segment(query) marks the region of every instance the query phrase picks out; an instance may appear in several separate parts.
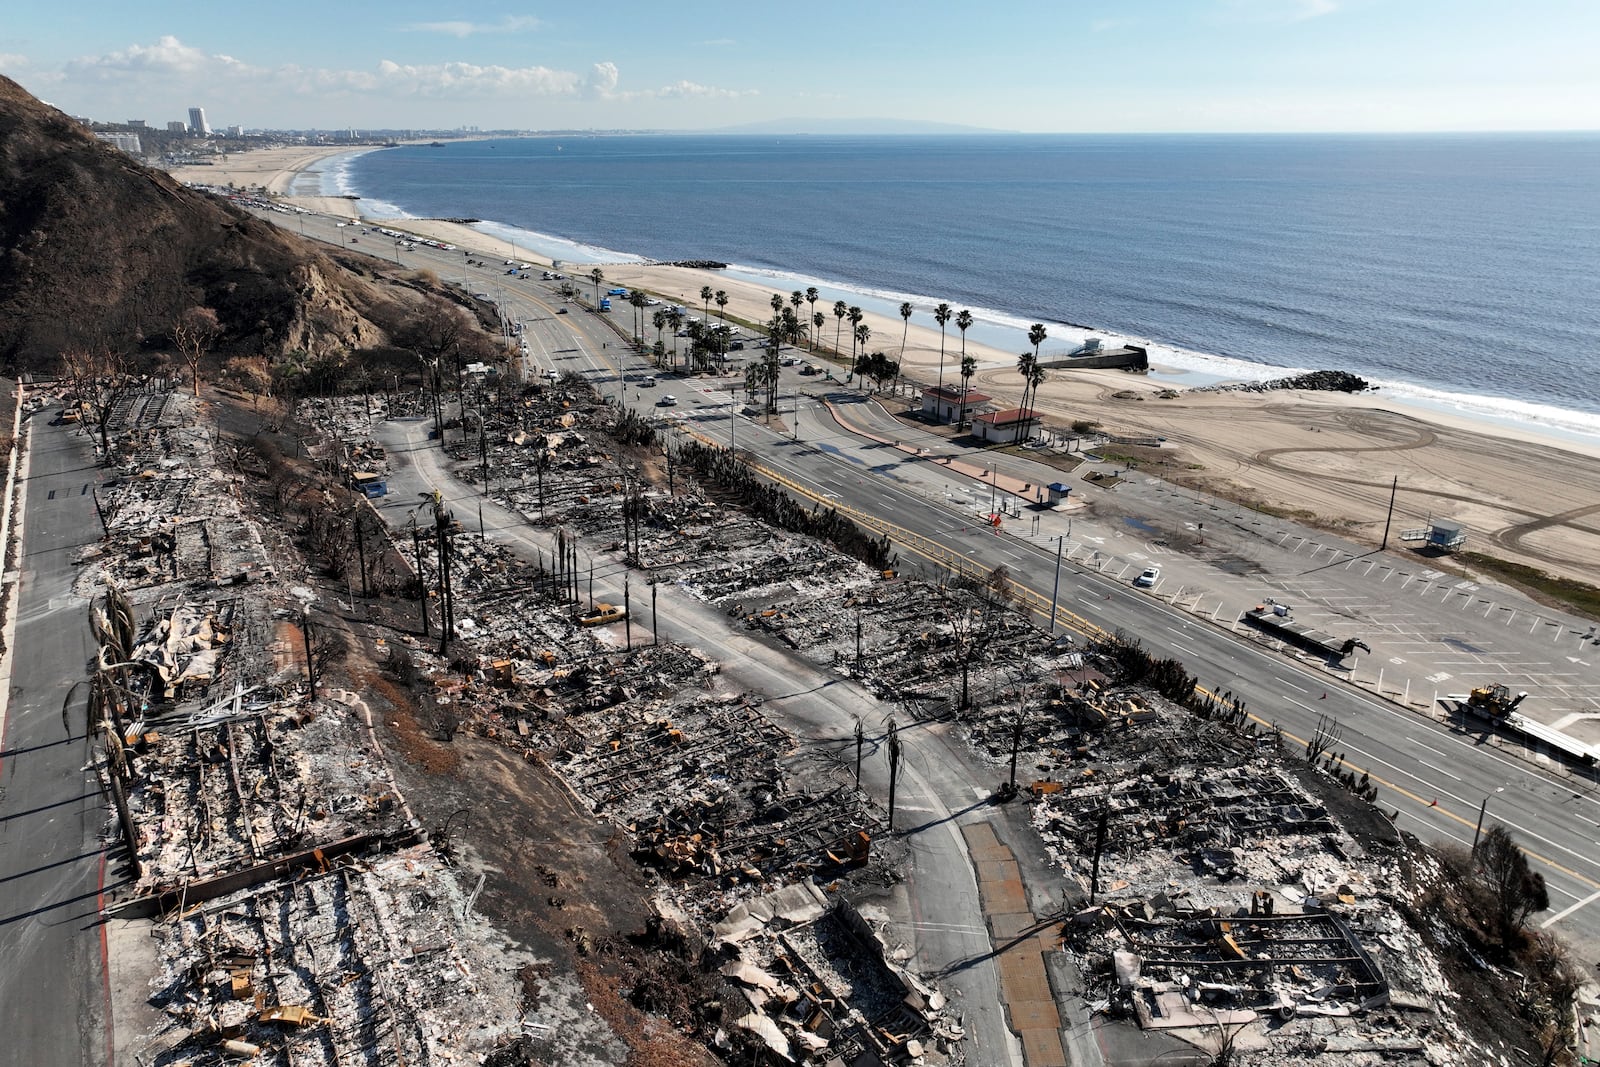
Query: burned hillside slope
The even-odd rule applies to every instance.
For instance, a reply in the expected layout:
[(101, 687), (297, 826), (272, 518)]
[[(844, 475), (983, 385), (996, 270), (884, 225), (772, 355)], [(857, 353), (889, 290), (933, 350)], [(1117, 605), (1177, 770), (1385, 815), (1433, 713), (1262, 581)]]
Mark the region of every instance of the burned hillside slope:
[(222, 326), (214, 350), (275, 356), (299, 349), (311, 355), (381, 345), (396, 314), (390, 299), (309, 245), (214, 198), (187, 189), (98, 140), (73, 119), (35, 99), (14, 82), (0, 76), (0, 365), (8, 375), (51, 366), (63, 347), (103, 345), (119, 351), (165, 345), (172, 326), (189, 307), (211, 307)]

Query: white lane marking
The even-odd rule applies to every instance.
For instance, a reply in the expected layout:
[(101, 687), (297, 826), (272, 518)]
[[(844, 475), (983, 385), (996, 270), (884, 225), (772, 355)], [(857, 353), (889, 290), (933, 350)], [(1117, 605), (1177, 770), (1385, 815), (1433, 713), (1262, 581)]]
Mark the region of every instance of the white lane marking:
[(1541, 929), (1547, 929), (1555, 923), (1567, 917), (1582, 908), (1600, 899), (1600, 890), (1596, 890), (1587, 897), (1576, 901), (1566, 908), (1552, 916), (1541, 924)]
[(1449, 778), (1458, 782), (1462, 780), (1459, 776), (1453, 774), (1436, 765), (1424, 760), (1418, 759), (1417, 762), (1421, 765), (1429, 768)]

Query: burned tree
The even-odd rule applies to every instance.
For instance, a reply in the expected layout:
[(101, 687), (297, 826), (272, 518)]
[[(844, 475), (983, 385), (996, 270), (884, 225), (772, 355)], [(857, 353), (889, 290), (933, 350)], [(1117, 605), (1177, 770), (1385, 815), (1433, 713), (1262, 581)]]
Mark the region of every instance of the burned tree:
[(201, 306), (193, 306), (184, 311), (172, 328), (172, 339), (191, 375), (193, 395), (199, 397), (198, 378), (200, 364), (223, 329), (213, 309)]
[(1502, 942), (1510, 946), (1523, 938), (1525, 924), (1530, 916), (1549, 907), (1549, 897), (1543, 876), (1531, 870), (1527, 858), (1508, 831), (1502, 826), (1496, 825), (1485, 831), (1473, 852), (1493, 909)]
[(125, 356), (117, 353), (104, 343), (67, 348), (61, 355), (63, 370), (72, 387), (73, 393), (84, 409), (98, 438), (103, 461), (109, 461), (109, 420), (118, 400), (132, 385), (131, 365)]

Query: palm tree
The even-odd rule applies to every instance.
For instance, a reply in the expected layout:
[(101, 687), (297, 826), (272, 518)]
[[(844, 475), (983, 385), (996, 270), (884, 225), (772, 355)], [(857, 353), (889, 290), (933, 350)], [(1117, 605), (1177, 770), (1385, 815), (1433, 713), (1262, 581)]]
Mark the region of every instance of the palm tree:
[(1031, 352), (1024, 352), (1019, 355), (1017, 369), (1024, 382), (1024, 388), (1018, 410), (1025, 416), (1027, 407), (1028, 392), (1030, 385), (1033, 369), (1036, 363), (1036, 355)]
[(971, 378), (975, 375), (977, 364), (976, 358), (963, 355), (960, 364), (960, 376), (962, 380), (962, 389), (960, 413), (957, 422), (957, 429), (966, 421), (967, 398), (969, 391)]
[(840, 349), (840, 342), (839, 337), (843, 322), (847, 314), (847, 306), (843, 300), (837, 300), (833, 307), (833, 313), (836, 318), (836, 336), (835, 353), (837, 354)]
[(904, 302), (900, 305), (899, 312), (903, 320), (903, 333), (901, 351), (901, 358), (903, 362), (909, 325), (909, 320), (913, 312), (913, 305), (909, 302)]
[[(1029, 383), (1035, 403), (1037, 402), (1037, 390), (1046, 378), (1046, 369), (1036, 360), (1029, 374)], [(1019, 430), (1019, 439), (1022, 432), (1027, 427), (1025, 422)]]
[(595, 267), (589, 272), (589, 277), (593, 284), (594, 288), (594, 306), (597, 310), (599, 306), (598, 286), (606, 278), (603, 271), (600, 267)]
[(938, 381), (938, 389), (942, 391), (942, 386), (945, 356), (945, 336), (946, 326), (953, 314), (953, 309), (946, 303), (942, 302), (934, 309), (934, 317), (941, 331), (940, 366)]
[(643, 325), (643, 310), (648, 304), (648, 297), (641, 291), (636, 288), (630, 292), (629, 302), (635, 309), (635, 324), (634, 335), (637, 340), (642, 335)]
[(783, 297), (779, 294), (775, 293), (770, 296), (769, 304), (775, 317), (780, 314), (784, 306), (784, 302)]
[(791, 291), (789, 302), (794, 313), (798, 318), (798, 310), (805, 299), (804, 293), (799, 290)]
[[(1031, 365), (1026, 373), (1029, 379), (1029, 385), (1036, 389), (1038, 382), (1042, 380), (1042, 374), (1036, 375), (1035, 372), (1038, 368), (1038, 351), (1041, 344), (1048, 337), (1045, 325), (1036, 322), (1029, 328), (1028, 339), (1034, 347), (1034, 357)], [(1025, 386), (1024, 397), (1025, 402), (1028, 395), (1028, 386)], [(1025, 409), (1024, 414), (1028, 414)]]
[(676, 370), (676, 362), (678, 353), (677, 332), (681, 327), (685, 319), (684, 313), (675, 308), (668, 310), (667, 315), (669, 324), (674, 329), (674, 341), (672, 351), (672, 368)]
[[(820, 328), (822, 323), (816, 321), (816, 314), (815, 307), (820, 295), (818, 290), (815, 286), (806, 288), (805, 296), (811, 307), (812, 314), (811, 318), (815, 325)], [(816, 342), (815, 332), (811, 339), (810, 350), (814, 350)]]
[(651, 321), (658, 333), (657, 348), (663, 348), (661, 333), (668, 321), (668, 315), (664, 310), (658, 309), (653, 313)]
[(709, 303), (715, 294), (710, 285), (702, 286), (700, 293), (703, 303), (703, 319), (708, 320), (709, 314)]
[[(863, 322), (857, 322), (854, 329), (853, 336), (854, 341), (858, 343), (863, 354), (866, 352), (866, 347), (871, 335), (871, 330), (869, 326)], [(851, 354), (854, 356), (854, 347)]]
[(719, 317), (725, 324), (725, 308), (729, 301), (728, 295), (725, 291), (719, 290), (715, 293), (714, 300), (719, 308)]
[(955, 316), (955, 323), (961, 334), (961, 354), (963, 361), (966, 357), (965, 348), (965, 333), (974, 321), (971, 312), (964, 308)]
[(810, 339), (809, 350), (814, 350), (822, 327), (824, 326), (826, 317), (822, 312), (813, 312), (811, 319), (813, 330)]

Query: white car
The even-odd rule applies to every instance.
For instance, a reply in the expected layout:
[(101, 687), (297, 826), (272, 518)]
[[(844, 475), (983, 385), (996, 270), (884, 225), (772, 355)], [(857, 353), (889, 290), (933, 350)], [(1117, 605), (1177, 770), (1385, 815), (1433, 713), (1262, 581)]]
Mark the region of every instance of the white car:
[(658, 384), (655, 376), (651, 375), (647, 375), (640, 379), (639, 383), (641, 387), (653, 387)]
[(1159, 567), (1152, 566), (1145, 569), (1142, 572), (1134, 581), (1134, 585), (1140, 587), (1152, 587), (1159, 581), (1161, 572)]
[(657, 406), (676, 406), (678, 402), (675, 396), (671, 394), (664, 394), (657, 402)]

